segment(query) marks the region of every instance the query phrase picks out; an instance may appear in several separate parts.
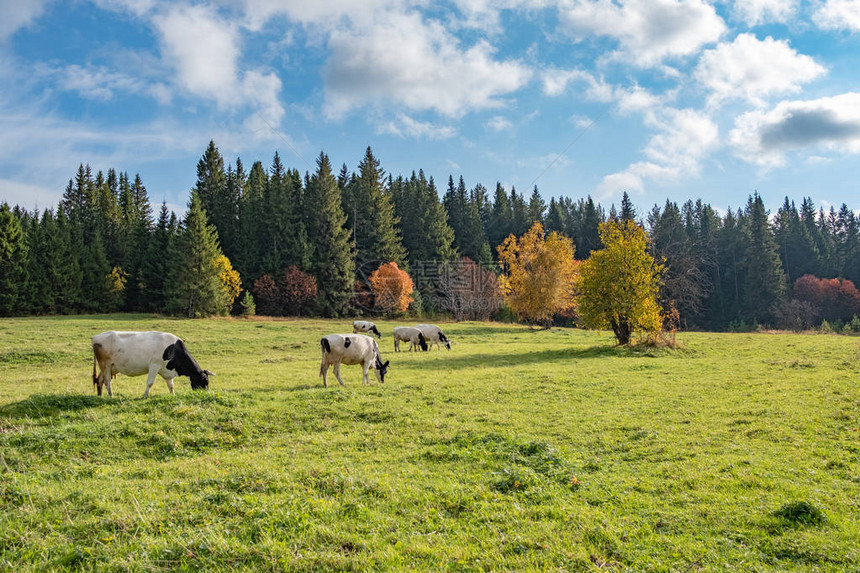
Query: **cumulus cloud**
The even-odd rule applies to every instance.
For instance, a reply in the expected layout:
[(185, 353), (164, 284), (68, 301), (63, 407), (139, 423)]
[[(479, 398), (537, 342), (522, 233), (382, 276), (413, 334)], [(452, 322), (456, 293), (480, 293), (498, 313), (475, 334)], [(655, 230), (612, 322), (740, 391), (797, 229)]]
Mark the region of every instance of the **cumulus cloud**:
[(836, 96), (807, 101), (783, 101), (770, 111), (754, 111), (746, 113), (736, 119), (734, 128), (730, 134), (730, 141), (739, 157), (751, 163), (766, 167), (784, 166), (787, 152), (798, 150), (822, 150), (848, 154), (860, 154), (860, 93), (853, 92)]
[(608, 36), (618, 41), (620, 48), (618, 56), (641, 67), (658, 67), (666, 58), (687, 56), (696, 53), (706, 44), (716, 42), (726, 31), (726, 25), (716, 12), (713, 6), (702, 0), (628, 0), (616, 3), (611, 0), (559, 0), (559, 17), (561, 28), (577, 42), (592, 36)]
[(240, 54), (238, 32), (236, 26), (218, 17), (217, 13), (203, 6), (198, 6), (174, 7), (165, 13), (155, 16), (153, 20), (161, 41), (164, 60), (173, 64), (178, 85), (187, 93), (215, 101), (222, 108), (233, 108), (244, 105), (251, 105), (257, 112), (266, 114), (268, 122), (279, 123), (285, 113), (278, 97), (282, 84), (276, 75), (255, 70), (240, 73), (238, 62)]
[(813, 15), (813, 20), (820, 28), (828, 30), (839, 30), (860, 31), (860, 0), (826, 0), (821, 4), (819, 4)]
[(697, 177), (701, 169), (701, 161), (719, 144), (719, 131), (717, 125), (706, 115), (696, 110), (664, 108), (646, 116), (646, 123), (658, 132), (651, 137), (644, 150), (644, 154), (650, 160), (633, 163), (622, 171), (605, 176), (596, 190), (596, 195), (601, 199), (607, 199), (616, 196), (625, 190), (639, 192), (644, 190), (646, 180), (653, 180), (663, 183), (677, 181), (683, 177)]
[(792, 19), (797, 10), (798, 0), (735, 0), (733, 7), (734, 15), (749, 26), (755, 26), (772, 22), (785, 23)]
[(696, 79), (704, 85), (711, 93), (709, 101), (712, 106), (729, 99), (744, 99), (756, 105), (762, 105), (768, 96), (799, 91), (802, 85), (820, 77), (826, 73), (826, 69), (808, 56), (798, 53), (790, 47), (788, 42), (769, 37), (761, 41), (751, 34), (741, 34), (731, 43), (724, 43), (703, 53), (694, 74)]
[(19, 30), (26, 27), (43, 14), (47, 5), (50, 0), (0, 0), (0, 14), (2, 14), (2, 18), (0, 18), (0, 41), (3, 41), (10, 37)]
[(329, 40), (330, 56), (324, 72), (325, 98), (325, 112), (330, 118), (340, 117), (352, 110), (368, 105), (392, 103), (414, 111), (434, 111), (450, 117), (459, 117), (469, 111), (496, 108), (504, 105), (503, 97), (520, 89), (530, 79), (531, 71), (517, 60), (495, 61), (493, 48), (484, 39), (466, 49), (437, 22), (424, 20), (419, 14), (390, 13), (375, 26), (365, 29), (345, 29), (332, 32)]
[(512, 122), (506, 118), (499, 116), (494, 116), (488, 120), (485, 124), (486, 127), (491, 130), (496, 132), (500, 132), (509, 130), (514, 127)]
[(607, 102), (612, 100), (613, 88), (601, 79), (596, 78), (592, 73), (579, 69), (567, 70), (551, 68), (542, 72), (541, 77), (544, 94), (550, 96), (558, 96), (566, 92), (570, 84), (575, 85), (579, 84), (583, 86), (583, 93), (589, 98), (596, 101)]
[(456, 135), (456, 130), (452, 127), (435, 125), (429, 122), (424, 122), (416, 120), (404, 114), (398, 114), (396, 121), (390, 121), (383, 124), (376, 129), (378, 133), (395, 135), (401, 137), (424, 138), (433, 140), (448, 139)]

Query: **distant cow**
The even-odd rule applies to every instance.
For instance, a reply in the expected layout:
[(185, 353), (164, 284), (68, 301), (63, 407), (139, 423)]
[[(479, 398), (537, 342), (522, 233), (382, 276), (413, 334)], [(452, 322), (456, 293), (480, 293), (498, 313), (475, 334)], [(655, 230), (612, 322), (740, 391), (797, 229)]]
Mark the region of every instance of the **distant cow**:
[(450, 341), (442, 331), (441, 328), (435, 325), (425, 324), (419, 324), (414, 327), (418, 329), (422, 332), (431, 349), (434, 343), (441, 348), (442, 343), (449, 351), (451, 347)]
[[(202, 370), (195, 360), (188, 352), (183, 341), (173, 334), (162, 332), (134, 332), (108, 331), (92, 337), (92, 345), (94, 358), (93, 373), (93, 382), (99, 396), (101, 396), (103, 385), (107, 387), (108, 395), (112, 396), (111, 380), (117, 373), (129, 376), (147, 375), (144, 397), (148, 397), (149, 392), (157, 374), (161, 375), (166, 381), (170, 394), (174, 393), (173, 379), (178, 376), (189, 376), (192, 389), (208, 389), (209, 377), (215, 375), (207, 370)], [(97, 365), (100, 370), (97, 376), (96, 369)]]
[(359, 333), (368, 332), (372, 333), (381, 339), (381, 335), (374, 322), (357, 320), (353, 322), (353, 333)]
[(410, 351), (420, 348), (423, 352), (428, 350), (427, 342), (423, 334), (419, 329), (412, 327), (395, 327), (393, 333), (395, 352), (399, 352), (399, 345), (401, 341), (410, 343), (409, 350)]
[(382, 362), (377, 343), (372, 337), (359, 334), (331, 334), (321, 338), (321, 360), (320, 375), (323, 379), (324, 384), (327, 388), (327, 374), (329, 367), (333, 366), (334, 373), (339, 383), (344, 385), (340, 375), (340, 367), (341, 363), (349, 365), (361, 364), (363, 368), (363, 384), (369, 383), (368, 371), (374, 369), (378, 381), (382, 383), (387, 372), (389, 361)]

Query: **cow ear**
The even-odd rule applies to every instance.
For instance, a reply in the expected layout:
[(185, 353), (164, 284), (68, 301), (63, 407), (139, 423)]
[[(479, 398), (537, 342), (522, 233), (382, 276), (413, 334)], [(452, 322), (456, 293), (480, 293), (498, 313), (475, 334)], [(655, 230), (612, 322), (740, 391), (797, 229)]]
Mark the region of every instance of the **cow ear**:
[(386, 360), (383, 365), (383, 367), (388, 367), (390, 362), (391, 361)]

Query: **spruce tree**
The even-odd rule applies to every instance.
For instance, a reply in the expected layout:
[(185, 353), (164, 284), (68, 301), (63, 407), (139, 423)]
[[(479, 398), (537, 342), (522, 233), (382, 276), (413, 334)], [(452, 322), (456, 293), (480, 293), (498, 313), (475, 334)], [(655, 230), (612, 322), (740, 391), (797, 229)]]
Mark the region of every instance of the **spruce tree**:
[(20, 314), (26, 311), (26, 301), (28, 270), (27, 268), (29, 251), (21, 221), (17, 215), (13, 212), (5, 201), (0, 206), (0, 316), (8, 316)]
[(545, 202), (541, 196), (536, 185), (535, 185), (531, 194), (528, 206), (528, 217), (531, 226), (534, 222), (539, 222), (543, 225), (545, 221), (544, 218), (547, 207)]
[(141, 269), (141, 281), (143, 288), (140, 294), (140, 309), (145, 311), (164, 313), (167, 296), (166, 288), (169, 276), (177, 271), (171, 268), (171, 259), (170, 254), (174, 252), (173, 242), (177, 232), (175, 215), (168, 210), (166, 203), (162, 203), (157, 223), (148, 241)]
[(775, 305), (783, 299), (786, 289), (786, 281), (773, 234), (763, 202), (760, 195), (756, 194), (748, 200), (746, 211), (747, 223), (745, 230), (746, 248), (746, 275), (744, 289), (745, 317), (755, 322), (769, 324), (773, 322)]
[(512, 187), (509, 200), (511, 209), (511, 232), (518, 237), (522, 236), (530, 228), (529, 221), (528, 207), (522, 195), (517, 193), (515, 188)]
[(501, 183), (497, 183), (492, 208), (491, 223), (488, 234), (488, 239), (494, 253), (496, 252), (496, 247), (502, 243), (512, 231), (512, 215), (510, 203), (506, 192)]
[(219, 270), (215, 260), (222, 254), (218, 244), (217, 230), (209, 222), (201, 201), (196, 192), (192, 192), (186, 216), (183, 221), (181, 233), (174, 242), (175, 246), (172, 265), (174, 271), (168, 275), (166, 310), (171, 314), (190, 317), (204, 317), (219, 314), (227, 314), (229, 310), (218, 274)]
[(346, 216), (342, 208), (340, 191), (337, 182), (332, 173), (331, 164), (328, 156), (321, 152), (317, 162), (317, 170), (308, 182), (307, 194), (314, 207), (308, 214), (308, 232), (312, 247), (311, 270), (317, 281), (319, 311), (326, 316), (341, 316), (347, 312), (352, 291), (355, 272), (351, 235), (346, 226)]
[[(359, 174), (349, 182), (345, 196), (353, 205), (346, 204), (345, 209), (353, 227), (356, 247), (356, 265), (360, 274), (368, 274), (384, 263), (395, 262), (404, 270), (408, 269), (407, 257), (398, 229), (398, 223), (390, 197), (384, 187), (385, 176), (379, 162), (368, 147), (365, 155), (359, 166)], [(353, 216), (349, 217), (352, 209)]]

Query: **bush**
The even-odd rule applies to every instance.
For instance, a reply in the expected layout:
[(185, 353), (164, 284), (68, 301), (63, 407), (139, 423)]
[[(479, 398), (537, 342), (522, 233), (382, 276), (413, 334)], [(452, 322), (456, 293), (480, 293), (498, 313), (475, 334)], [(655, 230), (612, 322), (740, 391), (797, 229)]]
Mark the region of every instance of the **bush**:
[(374, 308), (390, 315), (406, 311), (409, 305), (413, 300), (412, 294), (414, 290), (414, 285), (412, 279), (405, 271), (401, 270), (395, 262), (391, 262), (382, 265), (369, 276), (374, 298)]
[(252, 316), (256, 315), (256, 306), (255, 301), (253, 296), (250, 292), (246, 290), (243, 296), (240, 301), (240, 315), (245, 317)]

